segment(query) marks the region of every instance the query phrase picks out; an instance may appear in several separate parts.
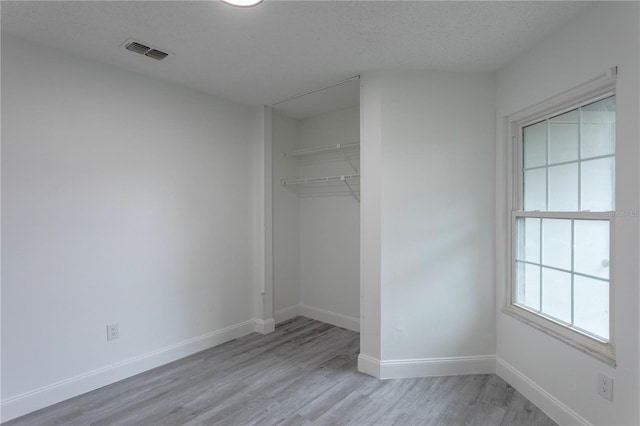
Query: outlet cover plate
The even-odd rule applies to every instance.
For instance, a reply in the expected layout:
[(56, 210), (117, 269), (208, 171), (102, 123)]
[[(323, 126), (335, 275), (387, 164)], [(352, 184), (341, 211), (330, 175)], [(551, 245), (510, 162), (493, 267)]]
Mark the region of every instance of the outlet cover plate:
[(602, 373), (598, 373), (598, 377), (597, 388), (598, 394), (610, 401), (614, 400), (613, 399), (613, 378), (609, 377)]
[(119, 327), (118, 323), (113, 323), (115, 324), (110, 324), (106, 326), (107, 332), (107, 340), (109, 341), (114, 340), (119, 338)]

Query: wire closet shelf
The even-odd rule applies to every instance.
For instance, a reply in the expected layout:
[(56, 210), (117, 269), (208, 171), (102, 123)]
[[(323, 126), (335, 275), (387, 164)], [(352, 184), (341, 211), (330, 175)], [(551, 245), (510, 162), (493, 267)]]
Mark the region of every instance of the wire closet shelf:
[(360, 146), (359, 142), (330, 145), (329, 146), (317, 147), (286, 152), (282, 154), (283, 158), (299, 158), (327, 153), (337, 152), (343, 154), (344, 158), (352, 168), (353, 174), (343, 175), (329, 176), (305, 178), (287, 179), (281, 179), (281, 184), (285, 186), (328, 183), (337, 182), (343, 182), (346, 186), (350, 194), (358, 202), (360, 202), (359, 192), (354, 188), (354, 184), (360, 179), (360, 174), (358, 169), (348, 154), (349, 151), (355, 151), (359, 150)]

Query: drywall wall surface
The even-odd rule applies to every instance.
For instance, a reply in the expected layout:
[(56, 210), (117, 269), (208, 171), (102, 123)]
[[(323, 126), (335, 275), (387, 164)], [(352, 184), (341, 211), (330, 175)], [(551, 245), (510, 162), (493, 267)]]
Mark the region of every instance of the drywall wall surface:
[[(2, 35), (2, 400), (57, 384), (94, 370), (102, 374), (128, 360), (242, 324), (248, 324), (253, 317), (254, 281), (252, 266), (255, 237), (252, 233), (255, 178), (250, 162), (255, 158), (258, 111), (41, 46)], [(106, 324), (119, 323), (120, 339), (107, 342)]]
[(380, 284), (381, 264), (381, 227), (382, 149), (382, 90), (379, 72), (362, 73), (360, 90), (361, 162), (360, 167), (361, 175), (360, 244), (360, 354), (358, 362), (358, 370), (379, 378), (380, 372), (375, 360), (380, 360), (381, 340), (381, 288)]
[[(301, 187), (300, 194), (300, 286), (301, 304), (333, 314), (337, 314), (359, 320), (359, 248), (360, 244), (359, 203), (351, 196), (343, 182), (338, 182), (335, 189), (339, 195), (321, 196), (316, 193), (307, 193)], [(337, 111), (300, 121), (300, 141), (299, 148), (303, 149), (340, 144), (351, 144), (359, 142), (360, 121), (359, 108), (355, 107)], [(300, 177), (338, 176), (356, 173), (359, 169), (359, 151), (348, 151), (347, 153), (356, 170), (352, 169), (341, 153), (332, 153), (299, 159)]]
[(253, 180), (252, 197), (253, 202), (252, 207), (253, 216), (252, 231), (254, 243), (253, 248), (253, 270), (254, 288), (253, 303), (255, 317), (260, 320), (270, 322), (273, 318), (273, 292), (272, 269), (268, 268), (273, 265), (272, 259), (273, 251), (267, 249), (273, 245), (272, 236), (272, 165), (271, 157), (272, 151), (272, 110), (264, 105), (258, 112), (258, 119), (255, 126), (256, 138), (259, 146), (253, 152), (250, 166), (255, 175)]
[(382, 74), (380, 84), (382, 93), (381, 222), (381, 360), (434, 359), (495, 355), (494, 276), (492, 248), (494, 244), (494, 114), (494, 75), (487, 73), (450, 73), (430, 71), (390, 72)]
[[(504, 362), (527, 378), (531, 389), (537, 387), (543, 409), (572, 415), (575, 421), (597, 424), (640, 424), (639, 405), (639, 302), (638, 285), (639, 233), (638, 216), (640, 187), (638, 170), (639, 152), (638, 146), (639, 88), (639, 25), (640, 15), (638, 2), (608, 2), (589, 7), (535, 47), (499, 71), (497, 78), (497, 211), (497, 291), (498, 367)], [(506, 203), (507, 144), (504, 117), (600, 76), (612, 66), (618, 66), (617, 105), (616, 211), (627, 213), (614, 218), (612, 268), (614, 292), (613, 338), (616, 348), (617, 367), (613, 368), (501, 312), (505, 302), (508, 207)], [(606, 400), (596, 393), (597, 372), (604, 373), (614, 378), (613, 402)]]
[(281, 312), (288, 309), (292, 309), (300, 303), (300, 212), (298, 195), (294, 188), (285, 187), (281, 185), (281, 179), (298, 177), (298, 161), (291, 158), (284, 158), (282, 154), (298, 149), (299, 137), (299, 125), (297, 120), (286, 117), (274, 111), (272, 115), (273, 166), (273, 238), (274, 312)]

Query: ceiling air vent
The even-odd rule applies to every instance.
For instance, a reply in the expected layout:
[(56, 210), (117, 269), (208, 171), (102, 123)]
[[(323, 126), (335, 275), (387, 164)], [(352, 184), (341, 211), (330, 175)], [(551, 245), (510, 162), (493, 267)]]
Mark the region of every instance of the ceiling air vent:
[(165, 59), (170, 54), (160, 50), (146, 45), (134, 40), (130, 39), (125, 42), (122, 46), (126, 49), (133, 52), (152, 58), (159, 61)]
[(168, 53), (155, 49), (152, 49), (145, 53), (146, 54), (144, 55), (157, 60), (162, 60), (168, 56)]
[(144, 54), (150, 50), (150, 47), (149, 47), (137, 42), (132, 42), (126, 45), (126, 49), (140, 54)]

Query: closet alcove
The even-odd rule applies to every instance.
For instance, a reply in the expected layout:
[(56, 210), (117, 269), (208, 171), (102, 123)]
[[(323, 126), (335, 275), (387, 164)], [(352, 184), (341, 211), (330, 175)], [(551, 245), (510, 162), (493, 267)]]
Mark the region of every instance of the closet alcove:
[(359, 331), (360, 277), (360, 80), (356, 77), (344, 82), (272, 105), (272, 162), (273, 256), (273, 309), (275, 321), (279, 323), (300, 315), (349, 329)]

